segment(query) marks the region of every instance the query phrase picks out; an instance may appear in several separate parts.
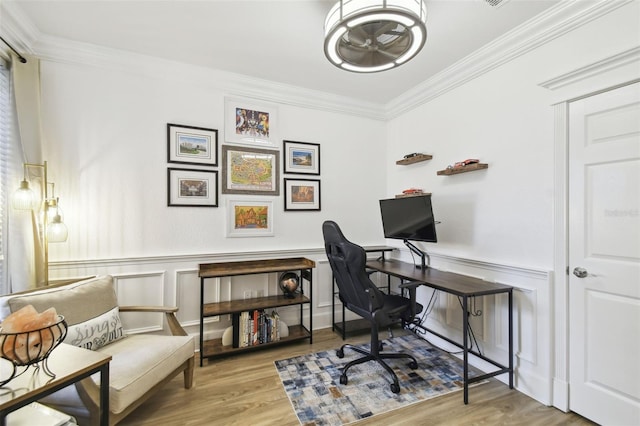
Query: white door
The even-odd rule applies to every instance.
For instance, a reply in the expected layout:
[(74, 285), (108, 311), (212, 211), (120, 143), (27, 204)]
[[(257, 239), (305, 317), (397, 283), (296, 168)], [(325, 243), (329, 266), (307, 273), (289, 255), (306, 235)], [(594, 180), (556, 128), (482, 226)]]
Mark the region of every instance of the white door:
[(570, 409), (598, 423), (606, 425), (640, 425), (640, 82), (570, 103), (569, 108), (569, 297), (570, 382), (569, 401)]

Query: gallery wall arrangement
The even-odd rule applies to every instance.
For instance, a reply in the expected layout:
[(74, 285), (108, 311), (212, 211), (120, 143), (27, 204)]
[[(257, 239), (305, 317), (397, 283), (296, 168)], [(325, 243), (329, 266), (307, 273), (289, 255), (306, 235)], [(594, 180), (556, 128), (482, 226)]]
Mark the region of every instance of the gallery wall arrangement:
[[(232, 197), (227, 199), (226, 226), (226, 237), (250, 237), (273, 236), (274, 200), (262, 197), (280, 197), (280, 167), (282, 150), (282, 160), (284, 212), (321, 211), (320, 150), (320, 144), (300, 141), (283, 140), (280, 147), (277, 105), (233, 98), (225, 98), (225, 120), (224, 143), (221, 147), (219, 160), (218, 129), (182, 124), (167, 123), (167, 162), (191, 167), (167, 167), (167, 206), (172, 207), (219, 207), (219, 194), (257, 197), (249, 199)], [(221, 176), (219, 189), (218, 169), (220, 165)]]

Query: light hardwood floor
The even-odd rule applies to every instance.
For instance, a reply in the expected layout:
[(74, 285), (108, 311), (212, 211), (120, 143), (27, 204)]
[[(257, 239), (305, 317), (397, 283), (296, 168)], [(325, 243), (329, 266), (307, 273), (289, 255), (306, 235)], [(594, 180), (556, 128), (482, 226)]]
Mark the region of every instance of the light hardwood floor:
[[(339, 336), (328, 329), (314, 332), (314, 342), (311, 346), (306, 342), (290, 344), (205, 362), (203, 367), (196, 366), (194, 387), (190, 390), (183, 389), (182, 376), (177, 377), (162, 390), (126, 418), (119, 425), (299, 425), (298, 420), (284, 391), (273, 363), (276, 360), (339, 347), (343, 343)], [(359, 425), (593, 425), (593, 423), (573, 413), (566, 414), (554, 408), (545, 406), (500, 382), (493, 379), (488, 383), (470, 390), (470, 403), (464, 406), (461, 391), (440, 397), (358, 422)], [(347, 339), (349, 343), (368, 342), (368, 334)]]

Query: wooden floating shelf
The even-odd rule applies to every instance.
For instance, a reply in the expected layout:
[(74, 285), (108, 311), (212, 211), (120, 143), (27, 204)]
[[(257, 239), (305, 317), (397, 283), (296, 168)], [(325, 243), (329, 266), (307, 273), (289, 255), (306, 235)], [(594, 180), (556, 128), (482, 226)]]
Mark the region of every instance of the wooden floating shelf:
[(398, 165), (406, 165), (413, 164), (419, 162), (430, 160), (433, 158), (432, 155), (425, 154), (421, 154), (407, 158), (404, 158), (395, 162)]
[(395, 198), (399, 198), (414, 197), (419, 196), (432, 195), (432, 193), (428, 192), (422, 192), (418, 193), (400, 194), (395, 195)]
[(489, 164), (481, 163), (473, 163), (475, 164), (470, 164), (463, 167), (441, 170), (437, 172), (437, 175), (452, 175), (469, 172), (478, 170), (487, 169)]

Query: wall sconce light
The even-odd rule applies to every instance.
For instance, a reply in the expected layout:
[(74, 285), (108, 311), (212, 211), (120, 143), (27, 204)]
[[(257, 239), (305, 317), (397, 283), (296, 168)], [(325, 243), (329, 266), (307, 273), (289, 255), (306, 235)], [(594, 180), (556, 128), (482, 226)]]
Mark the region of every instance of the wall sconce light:
[[(48, 247), (49, 243), (63, 242), (67, 240), (68, 234), (68, 230), (66, 226), (63, 222), (61, 212), (59, 206), (59, 198), (54, 196), (54, 183), (48, 182), (47, 169), (47, 163), (45, 160), (43, 164), (25, 163), (23, 165), (24, 175), (19, 187), (14, 194), (13, 199), (13, 208), (19, 210), (38, 210), (40, 206), (38, 197), (30, 187), (27, 170), (30, 167), (39, 168), (43, 169), (43, 180), (41, 188), (42, 204), (42, 238), (44, 253), (44, 277), (45, 285), (49, 285), (48, 272), (49, 267), (48, 254)], [(49, 192), (49, 186), (51, 186), (51, 195)]]

